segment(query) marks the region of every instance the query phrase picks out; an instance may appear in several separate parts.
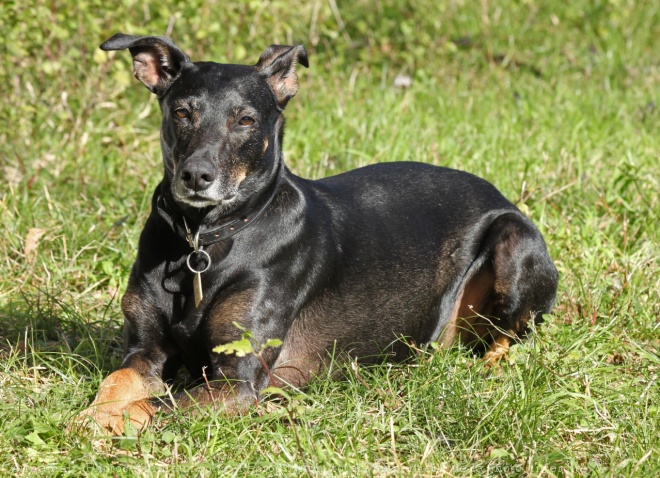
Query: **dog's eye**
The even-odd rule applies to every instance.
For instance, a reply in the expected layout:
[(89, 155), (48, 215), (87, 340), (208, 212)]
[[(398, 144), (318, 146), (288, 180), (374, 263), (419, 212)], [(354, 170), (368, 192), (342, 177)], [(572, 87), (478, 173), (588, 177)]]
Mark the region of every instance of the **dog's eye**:
[(178, 108), (180, 109), (176, 109), (174, 113), (178, 118), (185, 119), (190, 117), (190, 113), (187, 109), (183, 108)]
[(250, 126), (254, 124), (255, 122), (255, 120), (251, 117), (247, 116), (243, 116), (239, 121), (238, 124), (242, 126)]

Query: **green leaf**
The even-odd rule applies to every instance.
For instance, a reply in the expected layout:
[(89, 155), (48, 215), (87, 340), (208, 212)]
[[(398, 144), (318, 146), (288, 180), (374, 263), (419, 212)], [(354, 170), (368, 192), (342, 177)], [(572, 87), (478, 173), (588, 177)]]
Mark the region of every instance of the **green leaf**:
[(218, 346), (213, 349), (214, 352), (219, 353), (234, 354), (239, 357), (243, 357), (248, 354), (255, 352), (249, 339), (245, 337), (244, 338)]
[(265, 350), (266, 348), (273, 347), (275, 348), (281, 346), (283, 342), (279, 339), (270, 339), (261, 345), (261, 351)]

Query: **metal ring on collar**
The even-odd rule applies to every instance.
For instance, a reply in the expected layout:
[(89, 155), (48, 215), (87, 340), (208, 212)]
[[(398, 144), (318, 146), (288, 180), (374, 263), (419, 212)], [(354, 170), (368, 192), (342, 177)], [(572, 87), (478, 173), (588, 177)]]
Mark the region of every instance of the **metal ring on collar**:
[[(200, 274), (206, 271), (210, 267), (211, 263), (211, 259), (209, 254), (205, 251), (201, 249), (199, 249), (199, 250), (191, 252), (188, 256), (186, 262), (188, 267), (191, 272), (196, 274)], [(191, 256), (198, 253), (206, 256), (207, 263), (206, 267), (202, 270), (197, 271), (191, 266), (190, 261)]]

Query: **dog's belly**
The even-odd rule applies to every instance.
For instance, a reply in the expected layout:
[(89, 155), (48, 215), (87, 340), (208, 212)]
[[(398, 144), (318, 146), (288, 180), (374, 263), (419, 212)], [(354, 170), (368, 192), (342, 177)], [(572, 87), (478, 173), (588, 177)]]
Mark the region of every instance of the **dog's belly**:
[(463, 172), (416, 163), (392, 163), (371, 166), (314, 182), (306, 194), (328, 208), (337, 256), (332, 286), (302, 308), (287, 335), (278, 364), (297, 363), (291, 370), (303, 369), (316, 374), (328, 359), (328, 355), (346, 352), (364, 361), (380, 361), (385, 353), (395, 360), (406, 356), (410, 350), (405, 341), (421, 344), (437, 338), (439, 307), (443, 296), (461, 280), (479, 252), (483, 234), (498, 215), (518, 210), (485, 180)]

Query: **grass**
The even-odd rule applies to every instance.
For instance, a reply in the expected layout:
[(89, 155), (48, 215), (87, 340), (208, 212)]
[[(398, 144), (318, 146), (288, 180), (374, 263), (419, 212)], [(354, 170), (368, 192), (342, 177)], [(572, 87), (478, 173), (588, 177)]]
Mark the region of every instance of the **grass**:
[[(2, 262), (0, 266), (0, 473), (4, 476), (394, 476), (655, 476), (660, 474), (660, 348), (659, 199), (660, 113), (658, 109), (660, 7), (649, 1), (492, 2), (361, 0), (353, 2), (315, 1), (293, 6), (288, 2), (161, 2), (146, 5), (130, 0), (110, 8), (101, 1), (55, 2), (34, 1), (0, 5), (2, 42), (0, 152), (3, 181), (0, 196)], [(121, 313), (117, 302), (125, 286), (152, 190), (160, 178), (157, 103), (131, 75), (129, 55), (100, 53), (96, 46), (116, 31), (161, 35), (170, 27), (177, 43), (195, 59), (253, 63), (270, 42), (307, 44), (313, 68), (300, 72), (301, 90), (287, 110), (286, 160), (295, 172), (306, 177), (320, 177), (378, 161), (417, 160), (468, 170), (493, 182), (541, 228), (561, 275), (558, 300), (554, 312), (526, 343), (514, 347), (500, 374), (487, 373), (480, 362), (462, 349), (422, 352), (407, 364), (345, 370), (345, 381), (320, 380), (288, 401), (268, 401), (245, 417), (229, 418), (210, 412), (159, 418), (149, 430), (94, 447), (91, 437), (66, 430), (66, 423), (90, 402), (102, 378), (121, 362)], [(392, 86), (397, 75), (409, 76), (413, 86), (403, 89)]]

